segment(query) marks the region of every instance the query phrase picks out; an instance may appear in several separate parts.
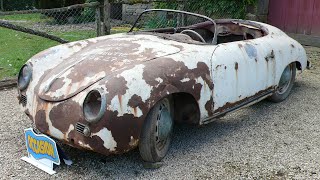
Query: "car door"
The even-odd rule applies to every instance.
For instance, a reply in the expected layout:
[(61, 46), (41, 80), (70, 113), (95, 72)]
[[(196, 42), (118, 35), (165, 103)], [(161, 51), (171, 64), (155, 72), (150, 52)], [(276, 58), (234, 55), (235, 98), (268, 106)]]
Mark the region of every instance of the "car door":
[(274, 59), (274, 52), (268, 42), (267, 37), (257, 39), (219, 44), (213, 53), (212, 62), (212, 72), (214, 87), (213, 99), (214, 103), (214, 114), (223, 113), (244, 105), (248, 102), (257, 99), (267, 93), (271, 93), (275, 82), (275, 75), (276, 63)]

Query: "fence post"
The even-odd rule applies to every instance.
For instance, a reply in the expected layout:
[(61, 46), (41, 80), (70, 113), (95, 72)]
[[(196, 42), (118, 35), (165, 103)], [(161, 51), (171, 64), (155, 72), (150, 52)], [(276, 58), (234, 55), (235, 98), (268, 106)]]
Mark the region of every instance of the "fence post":
[(258, 13), (257, 11), (258, 20), (262, 22), (267, 22), (268, 15), (269, 9), (269, 0), (258, 0)]
[(104, 11), (103, 15), (104, 13), (104, 19), (103, 17), (104, 22), (104, 26), (103, 30), (104, 29), (103, 33), (104, 35), (108, 35), (111, 34), (111, 24), (110, 9), (110, 5), (109, 0), (104, 0)]
[(3, 0), (0, 0), (0, 10), (3, 11), (4, 11), (4, 7)]
[[(185, 14), (181, 14), (181, 16), (179, 18), (178, 22), (179, 26), (185, 26), (186, 22), (186, 19)], [(182, 0), (178, 5), (178, 10), (185, 11), (186, 11), (186, 0)]]
[(96, 12), (95, 16), (96, 22), (96, 27), (97, 37), (102, 35), (101, 28), (101, 9), (99, 4), (97, 7), (96, 5)]

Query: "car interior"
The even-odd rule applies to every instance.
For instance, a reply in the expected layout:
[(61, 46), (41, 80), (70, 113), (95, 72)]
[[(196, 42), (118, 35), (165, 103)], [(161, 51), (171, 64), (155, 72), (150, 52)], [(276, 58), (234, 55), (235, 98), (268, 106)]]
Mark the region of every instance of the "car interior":
[[(218, 44), (246, 40), (254, 39), (262, 37), (268, 34), (267, 30), (263, 27), (257, 23), (255, 23), (243, 20), (229, 20), (223, 19), (221, 20), (216, 20), (216, 28), (213, 22), (209, 21), (204, 22), (185, 27), (173, 28), (167, 28), (148, 30), (142, 32), (152, 33), (155, 35), (161, 36), (165, 38), (178, 41), (187, 43), (202, 44)], [(215, 38), (215, 31), (218, 34)]]

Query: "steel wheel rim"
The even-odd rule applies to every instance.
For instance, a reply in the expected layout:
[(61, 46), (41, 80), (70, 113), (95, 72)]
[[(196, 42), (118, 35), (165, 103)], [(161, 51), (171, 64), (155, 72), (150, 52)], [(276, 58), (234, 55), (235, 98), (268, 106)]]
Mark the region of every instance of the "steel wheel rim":
[(292, 79), (293, 73), (292, 66), (290, 65), (288, 65), (283, 72), (281, 76), (277, 90), (277, 91), (279, 94), (283, 94), (287, 91), (290, 86)]
[(169, 102), (164, 101), (164, 102), (160, 104), (156, 118), (157, 118), (156, 122), (155, 135), (155, 142), (156, 148), (160, 151), (165, 148), (170, 136), (171, 136), (172, 126), (173, 128), (173, 123), (171, 119), (171, 115), (169, 109)]

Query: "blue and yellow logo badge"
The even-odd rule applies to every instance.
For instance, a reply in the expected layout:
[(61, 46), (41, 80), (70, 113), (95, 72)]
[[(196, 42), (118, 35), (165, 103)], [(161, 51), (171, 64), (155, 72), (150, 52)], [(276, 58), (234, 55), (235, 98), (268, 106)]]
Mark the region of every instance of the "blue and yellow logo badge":
[(56, 144), (54, 140), (53, 140), (49, 137), (43, 134), (36, 134), (33, 130), (32, 128), (25, 130), (25, 135), (27, 150), (29, 154), (30, 155), (37, 160), (43, 159), (47, 159), (52, 161), (55, 164), (60, 165), (60, 160)]

